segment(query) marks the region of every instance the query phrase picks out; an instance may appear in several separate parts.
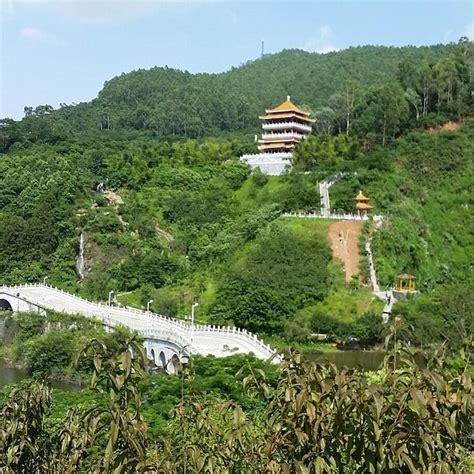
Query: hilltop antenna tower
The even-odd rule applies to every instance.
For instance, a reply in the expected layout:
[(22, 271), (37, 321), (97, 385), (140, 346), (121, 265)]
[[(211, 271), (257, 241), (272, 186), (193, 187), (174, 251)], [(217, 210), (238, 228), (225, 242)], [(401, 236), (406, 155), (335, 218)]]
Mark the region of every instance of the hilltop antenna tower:
[(265, 57), (264, 56), (264, 40), (262, 40), (261, 43), (261, 58)]

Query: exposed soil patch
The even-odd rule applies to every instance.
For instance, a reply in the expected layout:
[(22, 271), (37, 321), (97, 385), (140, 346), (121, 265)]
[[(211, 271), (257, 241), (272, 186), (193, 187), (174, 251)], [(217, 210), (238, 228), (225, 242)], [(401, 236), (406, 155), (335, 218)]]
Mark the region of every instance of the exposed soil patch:
[(463, 122), (468, 121), (474, 120), (474, 116), (465, 116), (459, 121), (454, 121), (452, 120), (445, 123), (439, 126), (433, 127), (427, 129), (428, 133), (437, 133), (445, 131), (453, 131), (458, 129), (463, 123)]
[(359, 262), (360, 258), (358, 244), (360, 234), (362, 225), (362, 221), (338, 221), (330, 225), (329, 230), (329, 237), (334, 257), (338, 259), (343, 263), (346, 281), (350, 281), (352, 275), (359, 274)]
[(122, 198), (112, 190), (105, 190), (103, 194), (104, 198), (108, 201), (109, 205), (116, 208), (123, 204), (124, 203)]
[(461, 125), (459, 122), (449, 121), (440, 126), (428, 128), (428, 132), (431, 133), (437, 133), (443, 131), (452, 131), (457, 130), (460, 126)]

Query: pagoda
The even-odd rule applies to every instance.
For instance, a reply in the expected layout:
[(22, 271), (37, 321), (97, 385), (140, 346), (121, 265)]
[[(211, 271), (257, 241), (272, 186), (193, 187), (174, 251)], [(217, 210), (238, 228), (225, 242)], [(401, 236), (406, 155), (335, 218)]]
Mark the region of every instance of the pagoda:
[(259, 167), (263, 173), (270, 175), (279, 175), (283, 173), (287, 166), (291, 166), (291, 161), (295, 145), (306, 137), (312, 130), (311, 125), (315, 120), (310, 118), (308, 113), (304, 111), (291, 102), (290, 96), (287, 96), (287, 100), (274, 109), (266, 109), (265, 114), (258, 117), (263, 121), (262, 126), (263, 132), (258, 143), (259, 153), (243, 155), (240, 160), (249, 164), (253, 168)]
[(364, 216), (372, 209), (374, 207), (368, 204), (369, 200), (370, 199), (363, 195), (362, 191), (360, 190), (358, 195), (354, 198), (356, 202), (356, 207), (358, 211), (359, 215)]

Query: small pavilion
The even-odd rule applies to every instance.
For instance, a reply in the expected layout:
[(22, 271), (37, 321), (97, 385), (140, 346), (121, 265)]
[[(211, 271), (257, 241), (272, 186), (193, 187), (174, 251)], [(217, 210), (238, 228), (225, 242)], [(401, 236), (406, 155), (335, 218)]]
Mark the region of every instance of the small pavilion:
[(395, 291), (400, 292), (406, 293), (409, 292), (416, 292), (415, 283), (416, 277), (412, 275), (405, 273), (398, 275), (396, 277)]
[(373, 209), (372, 205), (368, 204), (369, 200), (370, 199), (365, 196), (364, 196), (361, 190), (360, 190), (358, 195), (354, 198), (356, 202), (356, 207), (358, 211), (358, 214), (363, 216), (367, 215), (368, 212)]

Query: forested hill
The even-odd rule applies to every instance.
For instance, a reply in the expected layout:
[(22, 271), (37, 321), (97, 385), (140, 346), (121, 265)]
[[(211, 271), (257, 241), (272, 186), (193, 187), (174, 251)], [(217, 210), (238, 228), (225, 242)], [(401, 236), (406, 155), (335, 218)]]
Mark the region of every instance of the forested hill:
[[(408, 86), (420, 95), (423, 81), (428, 83), (432, 97), (439, 93), (440, 86), (444, 91), (446, 82), (459, 82), (459, 78), (452, 79), (451, 74), (466, 74), (456, 64), (455, 57), (461, 57), (470, 45), (466, 38), (456, 44), (421, 47), (390, 47), (364, 46), (326, 54), (310, 53), (300, 50), (285, 50), (242, 65), (220, 74), (194, 74), (164, 67), (158, 67), (125, 73), (106, 82), (98, 97), (90, 102), (77, 105), (65, 105), (55, 112), (50, 106), (25, 107), (25, 118), (21, 124), (23, 134), (53, 142), (72, 135), (81, 135), (109, 130), (129, 129), (149, 132), (159, 136), (172, 135), (194, 138), (219, 135), (223, 132), (244, 132), (252, 134), (257, 130), (258, 116), (264, 109), (279, 104), (288, 94), (298, 104), (317, 114), (327, 115), (328, 109), (337, 115), (339, 106), (338, 102), (349, 80), (353, 89), (364, 91), (370, 86), (393, 82), (408, 77)], [(15, 125), (9, 128), (10, 135), (15, 132)], [(47, 116), (47, 120), (35, 120)]]
[(297, 104), (303, 104), (312, 111), (328, 104), (331, 97), (342, 89), (345, 81), (349, 79), (357, 81), (364, 86), (375, 84), (396, 76), (398, 63), (407, 58), (416, 63), (423, 61), (434, 63), (445, 53), (450, 46), (418, 47), (395, 48), (366, 46), (323, 55), (299, 50), (286, 50), (243, 65), (221, 74), (191, 74), (167, 68), (154, 68), (150, 70), (140, 70), (125, 74), (106, 82), (95, 105), (102, 107), (109, 107), (115, 118), (115, 125), (133, 128), (148, 128), (159, 127), (164, 132), (192, 133), (197, 134), (221, 130), (244, 130), (257, 125), (257, 116), (270, 106), (278, 105), (289, 93)]
[[(0, 283), (16, 284), (48, 278), (49, 283), (94, 300), (106, 300), (113, 289), (122, 303), (142, 307), (153, 299), (153, 310), (173, 317), (185, 315), (193, 302), (199, 301), (199, 319), (204, 322), (235, 325), (267, 336), (311, 344), (311, 334), (327, 334), (374, 343), (379, 341), (380, 308), (367, 287), (368, 263), (363, 259), (353, 281), (346, 282), (328, 244), (329, 221), (278, 218), (282, 211), (313, 211), (321, 206), (317, 183), (341, 172), (350, 174), (331, 188), (331, 207), (338, 212), (353, 212), (355, 196), (360, 189), (369, 196), (375, 212), (388, 217), (373, 239), (373, 253), (381, 288), (393, 283), (394, 276), (404, 271), (415, 275), (422, 296), (396, 308), (415, 329), (407, 339), (422, 344), (450, 339), (450, 348), (458, 348), (473, 326), (471, 299), (473, 282), (471, 224), (474, 135), (472, 81), (473, 43), (462, 41), (456, 45), (428, 48), (359, 48), (322, 56), (290, 50), (218, 75), (193, 75), (173, 70), (138, 71), (111, 80), (93, 103), (52, 111), (44, 105), (31, 109), (21, 123), (2, 121), (0, 143)], [(315, 106), (316, 128), (295, 150), (293, 172), (275, 178), (253, 173), (238, 158), (252, 143), (250, 132), (251, 120), (266, 107), (276, 104), (290, 91), (296, 102), (308, 107), (326, 96), (328, 107)], [(81, 253), (85, 258), (85, 275), (78, 276), (76, 260)], [(245, 99), (239, 123), (234, 123), (237, 112), (230, 105)], [(99, 182), (105, 183), (106, 193), (96, 192)]]

